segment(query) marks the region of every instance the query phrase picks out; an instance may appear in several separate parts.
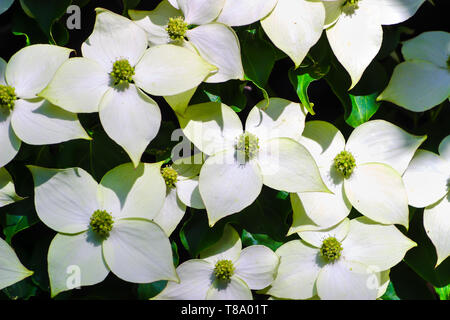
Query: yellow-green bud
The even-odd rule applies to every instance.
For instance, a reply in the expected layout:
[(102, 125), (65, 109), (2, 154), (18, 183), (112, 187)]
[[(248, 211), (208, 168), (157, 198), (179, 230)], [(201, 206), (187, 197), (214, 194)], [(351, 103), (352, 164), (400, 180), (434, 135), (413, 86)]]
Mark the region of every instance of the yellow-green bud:
[(107, 238), (109, 236), (111, 229), (112, 231), (113, 224), (114, 222), (111, 214), (106, 211), (102, 210), (96, 210), (92, 215), (90, 219), (90, 225), (92, 229), (95, 233), (103, 238)]
[(166, 185), (169, 189), (174, 188), (175, 188), (178, 176), (178, 174), (176, 170), (174, 170), (171, 166), (167, 166), (161, 169), (161, 173), (165, 181)]
[(132, 67), (127, 59), (121, 59), (116, 61), (113, 65), (113, 69), (110, 75), (113, 79), (115, 85), (126, 84), (130, 83), (134, 80), (131, 78), (135, 75), (135, 71), (134, 67)]
[(354, 14), (355, 10), (359, 9), (359, 5), (358, 4), (359, 0), (347, 0), (343, 5), (342, 9), (345, 14), (349, 14), (350, 15)]
[(230, 279), (234, 273), (234, 268), (233, 264), (231, 260), (219, 260), (216, 264), (214, 270), (214, 274), (217, 280), (224, 280), (226, 281)]
[(340, 242), (334, 237), (328, 237), (328, 238), (324, 240), (320, 249), (320, 255), (328, 262), (333, 262), (339, 259), (341, 255), (341, 253), (343, 249)]
[(15, 88), (8, 86), (4, 85), (0, 85), (0, 111), (9, 111), (13, 109), (15, 102), (17, 98), (15, 94)]
[(247, 161), (253, 159), (257, 154), (259, 150), (259, 138), (251, 133), (247, 132), (245, 132), (239, 136), (235, 147), (237, 152), (238, 152), (238, 158), (241, 158), (243, 154), (245, 161)]
[(337, 171), (341, 172), (341, 173), (345, 178), (349, 178), (351, 175), (356, 165), (355, 159), (351, 153), (347, 151), (343, 151), (337, 155), (334, 160), (334, 165)]
[(183, 17), (175, 17), (173, 18), (169, 18), (168, 24), (166, 28), (166, 30), (171, 40), (176, 42), (178, 41), (182, 41), (185, 37), (186, 33), (188, 29), (188, 23), (185, 22)]

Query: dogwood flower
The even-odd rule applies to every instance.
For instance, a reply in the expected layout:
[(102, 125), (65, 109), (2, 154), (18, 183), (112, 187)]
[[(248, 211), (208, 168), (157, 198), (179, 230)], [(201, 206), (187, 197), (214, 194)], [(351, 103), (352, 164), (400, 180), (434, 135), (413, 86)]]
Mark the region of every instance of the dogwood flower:
[[(211, 75), (204, 81), (212, 83), (224, 82), (233, 79), (244, 79), (244, 73), (241, 58), (239, 39), (233, 30), (223, 23), (215, 22), (227, 1), (223, 0), (184, 0), (170, 1), (164, 0), (152, 11), (140, 11), (130, 10), (129, 15), (137, 24), (145, 30), (151, 45), (158, 45), (171, 43), (176, 45), (190, 48), (198, 53), (207, 61), (218, 68), (217, 73)], [(229, 5), (233, 5), (233, 0)]]
[(376, 299), (387, 288), (385, 279), (389, 269), (399, 263), (403, 258), (407, 251), (417, 244), (407, 238), (394, 225), (382, 225), (374, 222), (365, 217), (360, 217), (352, 220), (346, 219), (337, 225), (327, 229), (312, 231), (299, 232), (300, 240), (294, 240), (286, 243), (276, 250), (276, 254), (281, 258), (276, 278), (266, 293), (278, 298), (299, 299), (308, 299), (317, 295), (320, 299), (329, 300), (365, 299), (363, 300)]
[(339, 130), (331, 124), (321, 121), (312, 121), (307, 123), (302, 137), (300, 141), (311, 153), (315, 157), (324, 181), (333, 194), (327, 194), (314, 192), (308, 193), (298, 193), (291, 198), (294, 212), (292, 226), (288, 234), (305, 230), (310, 230), (329, 227), (337, 223), (347, 216), (352, 206), (356, 208), (360, 213), (375, 221), (386, 224), (401, 224), (408, 228), (409, 215), (407, 194), (401, 176), (406, 169), (416, 150), (426, 137), (415, 136), (390, 123), (383, 120), (373, 120), (362, 124), (353, 131), (347, 142)]
[(410, 40), (404, 42), (402, 49), (403, 55), (406, 61), (401, 63), (395, 68), (391, 79), (388, 85), (378, 98), (378, 100), (384, 100), (392, 102), (402, 107), (415, 112), (420, 112), (428, 110), (446, 100), (450, 95), (450, 33), (441, 31), (433, 31), (431, 32), (426, 32)]
[(160, 174), (160, 164), (140, 164), (136, 169), (129, 163), (117, 167), (107, 173), (99, 184), (82, 168), (51, 169), (29, 166), (35, 185), (35, 205), (38, 216), (47, 226), (58, 232), (50, 245), (48, 256), (48, 268), (52, 297), (63, 291), (72, 289), (70, 275), (78, 269), (79, 281), (76, 286), (83, 286), (96, 284), (104, 280), (110, 271), (123, 280), (138, 283), (146, 283), (162, 280), (178, 281), (173, 262), (170, 242), (162, 229), (151, 220), (157, 215), (163, 204), (165, 195), (164, 181)]
[(4, 168), (0, 168), (0, 207), (2, 207), (15, 202), (23, 199), (23, 198), (17, 195), (15, 189), (13, 181), (10, 175), (6, 169)]
[(39, 44), (23, 48), (13, 55), (8, 63), (0, 57), (0, 144), (1, 148), (0, 157), (0, 168), (12, 160), (18, 152), (22, 141), (32, 145), (39, 145), (54, 144), (78, 138), (90, 139), (79, 122), (75, 114), (65, 111), (45, 100), (37, 97), (38, 93), (46, 86), (62, 63), (69, 58), (71, 50), (66, 48), (50, 45)]
[(169, 237), (177, 226), (185, 214), (186, 206), (198, 209), (203, 209), (205, 208), (199, 192), (198, 183), (198, 175), (201, 169), (202, 163), (198, 164), (194, 162), (194, 157), (175, 160), (172, 165), (161, 167), (161, 174), (164, 179), (166, 187), (166, 196), (163, 207), (154, 220), (166, 233)]
[(266, 17), (261, 22), (262, 27), (275, 46), (287, 54), (294, 62), (296, 68), (298, 68), (310, 49), (319, 39), (323, 31), (325, 19), (325, 8), (323, 3), (317, 1), (297, 0), (278, 0), (277, 4), (273, 11)]
[(215, 69), (196, 54), (187, 49), (171, 45), (156, 46), (147, 50), (147, 39), (144, 31), (127, 18), (103, 9), (97, 9), (97, 17), (93, 32), (82, 46), (83, 58), (71, 58), (57, 71), (54, 78), (39, 95), (72, 112), (82, 113), (99, 112), (100, 120), (107, 134), (127, 152), (136, 167), (143, 153), (150, 141), (154, 139), (160, 127), (161, 113), (156, 102), (145, 94), (141, 89), (152, 95), (168, 95), (177, 94), (195, 87)]
[(380, 49), (382, 44), (383, 34), (382, 25), (390, 25), (402, 22), (413, 16), (425, 0), (411, 0), (407, 1), (393, 0), (323, 0), (326, 10), (326, 19), (325, 24), (327, 28), (326, 33), (331, 47), (336, 57), (350, 75), (352, 82), (350, 89), (354, 87), (359, 81), (367, 67), (375, 57)]
[(275, 277), (279, 259), (273, 251), (263, 245), (255, 245), (242, 249), (242, 244), (239, 235), (232, 227), (226, 224), (222, 238), (217, 243), (200, 253), (200, 259), (189, 260), (178, 266), (177, 271), (181, 281), (177, 284), (172, 282), (168, 283), (165, 289), (153, 299), (164, 300), (253, 300), (251, 289), (257, 290), (265, 288), (271, 284)]
[(33, 271), (26, 269), (19, 260), (15, 252), (4, 240), (0, 238), (0, 290), (5, 288), (18, 282), (32, 275)]
[(425, 207), (423, 218), (424, 227), (429, 237), (436, 248), (437, 256), (437, 260), (436, 267), (450, 255), (450, 153), (450, 136), (447, 136), (441, 143), (439, 147), (439, 155), (425, 150), (418, 150), (414, 156), (403, 177), (407, 192), (410, 205), (419, 208)]
[(262, 101), (252, 109), (247, 118), (245, 132), (237, 114), (229, 107), (223, 104), (212, 102), (190, 106), (183, 116), (179, 116), (179, 121), (184, 134), (200, 151), (209, 156), (202, 167), (199, 178), (199, 190), (207, 211), (210, 225), (214, 225), (221, 218), (240, 211), (250, 205), (259, 195), (263, 185), (279, 190), (290, 192), (329, 192), (321, 178), (316, 164), (311, 155), (306, 148), (295, 140), (299, 138), (303, 130), (306, 113), (300, 104), (277, 98), (271, 98), (266, 110), (261, 109), (266, 105), (266, 101)]

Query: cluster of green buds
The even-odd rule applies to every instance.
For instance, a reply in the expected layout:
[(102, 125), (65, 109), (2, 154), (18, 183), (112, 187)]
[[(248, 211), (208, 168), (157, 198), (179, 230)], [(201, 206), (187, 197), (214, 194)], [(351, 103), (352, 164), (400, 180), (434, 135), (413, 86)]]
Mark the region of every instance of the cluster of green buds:
[(173, 18), (169, 18), (168, 25), (167, 24), (166, 31), (167, 31), (169, 36), (172, 41), (177, 42), (184, 40), (186, 33), (188, 29), (188, 23), (186, 23), (183, 17), (175, 17)]
[(113, 225), (114, 222), (111, 214), (104, 210), (96, 210), (92, 215), (90, 219), (90, 225), (93, 231), (98, 235), (103, 238), (105, 238), (109, 237), (109, 235), (112, 229)]
[(216, 279), (226, 281), (230, 280), (230, 279), (234, 273), (234, 268), (233, 264), (231, 260), (219, 260), (216, 264), (214, 270), (214, 274), (216, 278)]
[(13, 87), (4, 85), (0, 85), (0, 111), (10, 111), (13, 109), (15, 102), (17, 98), (15, 94), (15, 90)]
[(350, 15), (354, 13), (359, 7), (358, 2), (360, 1), (358, 0), (347, 0), (343, 5), (343, 12)]
[(128, 84), (132, 82), (135, 71), (134, 67), (132, 67), (127, 59), (121, 59), (116, 61), (113, 65), (113, 69), (111, 73), (110, 74), (114, 81), (114, 84), (117, 85)]
[(166, 185), (168, 189), (171, 189), (176, 187), (176, 183), (177, 181), (178, 175), (177, 171), (170, 166), (166, 166), (166, 167), (161, 168), (161, 173), (165, 181)]
[(349, 178), (351, 175), (356, 165), (355, 159), (351, 153), (347, 151), (343, 151), (337, 155), (334, 160), (334, 165), (337, 171), (339, 171), (345, 178)]
[(341, 253), (343, 249), (340, 242), (334, 237), (328, 237), (328, 238), (324, 240), (320, 249), (320, 255), (328, 262), (333, 262), (339, 259), (341, 255)]
[(253, 159), (257, 154), (259, 150), (259, 138), (252, 134), (253, 133), (245, 132), (239, 136), (235, 147), (237, 152), (238, 152), (238, 157), (241, 158), (243, 154), (245, 161), (247, 161)]

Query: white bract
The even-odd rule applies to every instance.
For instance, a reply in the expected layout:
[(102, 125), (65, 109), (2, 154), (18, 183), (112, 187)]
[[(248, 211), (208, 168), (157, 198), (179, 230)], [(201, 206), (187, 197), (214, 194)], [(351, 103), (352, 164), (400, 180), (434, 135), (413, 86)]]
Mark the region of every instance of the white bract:
[(359, 81), (367, 67), (375, 57), (381, 48), (383, 36), (383, 32), (382, 25), (390, 25), (402, 22), (413, 16), (425, 0), (323, 0), (326, 10), (326, 19), (325, 24), (327, 28), (326, 33), (331, 47), (335, 55), (339, 61), (350, 74), (352, 82), (350, 89), (354, 87)]
[(11, 176), (5, 168), (0, 168), (0, 207), (2, 207), (15, 202), (23, 199), (23, 198), (17, 195), (15, 190), (14, 183)]
[(16, 254), (13, 249), (9, 246), (7, 242), (0, 238), (0, 290), (5, 288), (18, 282), (32, 275), (33, 271), (26, 269), (19, 260)]
[(295, 67), (299, 67), (305, 57), (310, 49), (319, 39), (323, 31), (325, 19), (325, 9), (323, 3), (318, 1), (298, 0), (278, 0), (276, 7), (267, 17), (260, 21), (265, 32), (274, 44), (277, 47), (288, 55), (295, 62)]
[(378, 98), (378, 100), (384, 100), (392, 102), (402, 107), (415, 112), (422, 112), (430, 109), (446, 100), (450, 94), (450, 33), (441, 31), (433, 31), (431, 32), (426, 32), (410, 40), (404, 42), (402, 49), (403, 56), (406, 61), (399, 64), (395, 69), (391, 79), (388, 85)]
[(242, 244), (239, 235), (232, 227), (227, 224), (224, 229), (222, 238), (217, 243), (200, 253), (200, 259), (188, 260), (176, 268), (181, 281), (177, 284), (172, 282), (168, 283), (165, 289), (153, 299), (168, 300), (253, 300), (251, 290), (263, 289), (270, 285), (275, 277), (279, 261), (277, 255), (270, 249), (261, 245), (255, 245), (242, 249)]
[(194, 161), (195, 157), (176, 159), (172, 165), (161, 168), (161, 172), (166, 184), (166, 196), (163, 207), (154, 220), (166, 233), (169, 237), (177, 226), (185, 214), (186, 206), (197, 209), (203, 209), (205, 208), (199, 192), (198, 183), (198, 175), (203, 163), (197, 164)]
[(54, 144), (78, 138), (90, 139), (79, 122), (76, 114), (63, 110), (36, 95), (49, 83), (56, 71), (69, 57), (71, 49), (50, 45), (39, 44), (23, 48), (13, 55), (7, 64), (1, 57), (0, 60), (0, 168), (12, 160), (18, 152), (22, 141), (32, 145), (41, 145)]
[(404, 236), (396, 227), (378, 224), (364, 217), (360, 217), (352, 220), (346, 219), (334, 227), (315, 231), (306, 231), (298, 233), (302, 240), (295, 240), (285, 243), (275, 253), (281, 258), (276, 278), (266, 293), (278, 298), (297, 299), (307, 299), (317, 296), (321, 299), (332, 300), (362, 299), (364, 300), (375, 299), (383, 294), (389, 281), (388, 276), (389, 269), (399, 263), (403, 258), (407, 251), (417, 244)]
[(383, 120), (373, 120), (362, 124), (353, 131), (347, 142), (339, 130), (331, 124), (321, 121), (312, 121), (307, 123), (300, 141), (313, 155), (319, 167), (323, 179), (333, 194), (329, 194), (313, 192), (309, 193), (299, 193), (291, 196), (294, 211), (293, 222), (289, 234), (305, 230), (310, 230), (329, 227), (336, 224), (348, 215), (352, 206), (356, 208), (360, 213), (378, 222), (386, 224), (401, 224), (408, 228), (409, 219), (408, 202), (406, 191), (401, 176), (406, 169), (416, 150), (426, 137), (415, 136), (390, 123)]
[(427, 234), (436, 248), (437, 256), (437, 260), (436, 267), (450, 255), (450, 136), (447, 136), (441, 143), (439, 147), (439, 155), (425, 150), (418, 150), (414, 156), (408, 168), (404, 173), (403, 178), (406, 188), (410, 205), (419, 208), (426, 207), (424, 211), (423, 220), (424, 226)]
[(129, 11), (130, 17), (147, 32), (148, 39), (151, 45), (158, 45), (171, 43), (180, 46), (186, 47), (197, 52), (207, 61), (218, 68), (218, 72), (208, 77), (205, 81), (214, 83), (227, 81), (233, 79), (244, 79), (244, 72), (242, 64), (239, 40), (236, 34), (229, 26), (215, 21), (225, 4), (225, 0), (185, 0), (171, 1), (172, 5), (167, 0), (163, 0), (153, 11)]
[(97, 17), (93, 32), (82, 46), (83, 58), (72, 58), (62, 65), (51, 82), (39, 95), (70, 112), (85, 113), (98, 112), (104, 129), (111, 138), (125, 149), (136, 167), (143, 153), (151, 140), (155, 138), (160, 128), (161, 114), (157, 103), (142, 91), (158, 96), (178, 94), (193, 88), (203, 81), (215, 68), (188, 49), (171, 45), (162, 45), (147, 49), (148, 44), (145, 32), (130, 20), (124, 17), (103, 9), (97, 9)]
[[(47, 226), (58, 232), (51, 243), (48, 254), (48, 269), (52, 296), (75, 287), (96, 284), (104, 280), (110, 271), (123, 280), (138, 283), (148, 283), (161, 280), (179, 281), (173, 263), (170, 242), (163, 230), (151, 220), (157, 215), (163, 205), (165, 194), (165, 184), (160, 172), (160, 164), (140, 164), (136, 169), (129, 163), (115, 168), (107, 173), (99, 184), (85, 171), (79, 168), (59, 169), (50, 169), (28, 166), (33, 175), (35, 186), (35, 205), (38, 216)], [(72, 270), (78, 270), (74, 275)]]
[(209, 156), (202, 167), (199, 178), (199, 190), (207, 211), (210, 225), (214, 225), (219, 219), (242, 210), (253, 203), (260, 193), (263, 185), (279, 190), (290, 192), (329, 192), (321, 178), (316, 163), (306, 148), (297, 142), (303, 130), (306, 113), (300, 104), (277, 98), (271, 98), (266, 109), (262, 110), (268, 101), (262, 101), (249, 112), (244, 131), (240, 118), (232, 109), (224, 104), (212, 102), (190, 106), (183, 116), (179, 116), (180, 125), (185, 135), (200, 151)]

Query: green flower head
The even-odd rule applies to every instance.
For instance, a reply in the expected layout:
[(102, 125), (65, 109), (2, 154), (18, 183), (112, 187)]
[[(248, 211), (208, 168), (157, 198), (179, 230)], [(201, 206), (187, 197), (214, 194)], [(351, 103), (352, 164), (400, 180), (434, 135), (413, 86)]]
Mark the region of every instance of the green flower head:
[(216, 264), (214, 270), (214, 274), (216, 278), (216, 279), (223, 280), (227, 281), (231, 279), (231, 278), (234, 273), (234, 268), (233, 264), (231, 260), (219, 260)]
[(134, 80), (131, 78), (135, 75), (135, 71), (134, 67), (132, 67), (127, 59), (120, 59), (115, 62), (113, 66), (113, 69), (111, 73), (111, 77), (113, 78), (114, 82), (115, 85), (126, 84), (130, 83)]
[(320, 255), (328, 262), (333, 262), (339, 259), (341, 255), (341, 253), (343, 249), (340, 242), (334, 237), (328, 237), (328, 238), (324, 240), (320, 249)]
[(356, 165), (355, 159), (351, 153), (347, 151), (343, 151), (337, 155), (334, 160), (334, 165), (337, 171), (339, 171), (345, 178), (349, 178), (351, 175)]
[(245, 132), (239, 136), (236, 145), (236, 150), (240, 155), (244, 155), (245, 157), (245, 161), (251, 160), (255, 157), (259, 150), (259, 138), (252, 134), (253, 133)]
[(109, 237), (110, 231), (112, 230), (113, 224), (114, 222), (111, 214), (106, 211), (102, 210), (96, 210), (92, 215), (90, 219), (90, 225), (93, 231), (98, 235), (103, 238), (105, 238)]
[(9, 111), (13, 109), (15, 102), (16, 99), (17, 101), (17, 98), (15, 94), (15, 90), (14, 88), (10, 86), (0, 85), (0, 110), (4, 110)]
[(169, 21), (167, 26), (166, 29), (171, 40), (176, 42), (178, 41), (182, 41), (185, 37), (186, 33), (188, 29), (188, 23), (186, 23), (183, 17), (175, 17), (173, 18), (169, 18)]
[(178, 175), (177, 171), (170, 166), (167, 166), (161, 169), (161, 173), (165, 181), (167, 188), (171, 189), (176, 187), (176, 183), (177, 181)]

